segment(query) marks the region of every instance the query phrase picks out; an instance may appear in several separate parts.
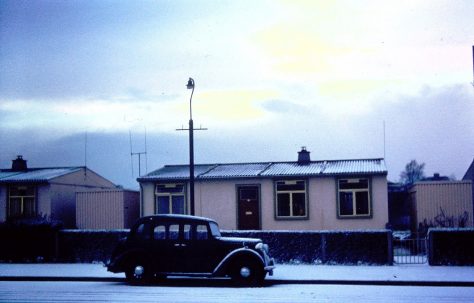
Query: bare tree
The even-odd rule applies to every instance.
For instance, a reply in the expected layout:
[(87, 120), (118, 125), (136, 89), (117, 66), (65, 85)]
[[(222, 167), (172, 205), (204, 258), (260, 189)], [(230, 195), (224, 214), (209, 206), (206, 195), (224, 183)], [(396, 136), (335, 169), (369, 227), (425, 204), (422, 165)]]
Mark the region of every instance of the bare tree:
[(424, 169), (425, 163), (418, 164), (416, 160), (412, 160), (405, 166), (405, 170), (401, 172), (400, 177), (401, 184), (402, 183), (406, 185), (415, 183), (415, 182), (424, 178)]

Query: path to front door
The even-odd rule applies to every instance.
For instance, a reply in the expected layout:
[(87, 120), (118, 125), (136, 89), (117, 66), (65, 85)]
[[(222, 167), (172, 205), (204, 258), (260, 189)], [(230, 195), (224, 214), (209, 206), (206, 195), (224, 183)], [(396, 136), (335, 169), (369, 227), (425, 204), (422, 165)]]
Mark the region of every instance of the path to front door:
[(243, 185), (237, 187), (238, 209), (238, 230), (257, 230), (261, 229), (260, 222), (260, 197), (259, 186), (255, 185)]

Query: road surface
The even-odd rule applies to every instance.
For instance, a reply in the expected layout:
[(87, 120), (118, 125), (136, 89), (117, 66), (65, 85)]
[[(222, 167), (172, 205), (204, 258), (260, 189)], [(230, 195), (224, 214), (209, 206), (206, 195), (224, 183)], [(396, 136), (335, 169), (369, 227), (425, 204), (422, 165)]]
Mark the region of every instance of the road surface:
[(236, 288), (223, 281), (202, 281), (184, 280), (182, 281), (172, 281), (150, 286), (131, 286), (123, 282), (96, 282), (20, 281), (0, 281), (0, 302), (223, 302), (227, 303), (240, 302), (346, 302), (354, 303), (363, 302), (407, 302), (411, 303), (456, 302), (474, 302), (474, 287), (393, 286), (349, 285), (327, 285), (317, 284), (313, 285), (281, 284), (270, 285), (262, 288)]

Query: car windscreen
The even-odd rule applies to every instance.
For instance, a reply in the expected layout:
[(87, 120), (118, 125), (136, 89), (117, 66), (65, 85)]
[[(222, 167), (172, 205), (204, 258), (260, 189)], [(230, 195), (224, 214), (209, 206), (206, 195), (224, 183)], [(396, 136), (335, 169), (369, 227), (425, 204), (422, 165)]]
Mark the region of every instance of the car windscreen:
[(217, 237), (221, 237), (221, 234), (219, 228), (217, 224), (213, 222), (209, 222), (211, 223), (209, 225), (211, 230), (212, 236), (216, 238)]

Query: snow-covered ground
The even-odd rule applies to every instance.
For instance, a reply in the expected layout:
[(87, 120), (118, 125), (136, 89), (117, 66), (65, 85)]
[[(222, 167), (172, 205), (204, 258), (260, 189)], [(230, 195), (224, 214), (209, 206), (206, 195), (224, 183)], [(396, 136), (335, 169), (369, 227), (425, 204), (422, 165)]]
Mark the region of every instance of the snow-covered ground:
[[(371, 281), (441, 281), (464, 282), (474, 282), (474, 267), (441, 266), (415, 265), (373, 266), (318, 265), (293, 265), (277, 264), (274, 275), (266, 278), (270, 280), (339, 280), (346, 281), (350, 280)], [(83, 263), (75, 264), (41, 264), (37, 263), (27, 264), (18, 264), (0, 263), (0, 277), (14, 276), (35, 277), (96, 277), (100, 278), (123, 277), (123, 274), (115, 274), (108, 272), (102, 264), (87, 264)]]

